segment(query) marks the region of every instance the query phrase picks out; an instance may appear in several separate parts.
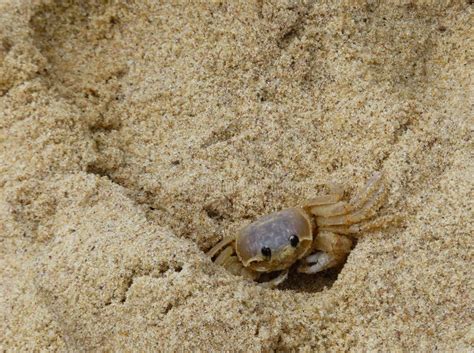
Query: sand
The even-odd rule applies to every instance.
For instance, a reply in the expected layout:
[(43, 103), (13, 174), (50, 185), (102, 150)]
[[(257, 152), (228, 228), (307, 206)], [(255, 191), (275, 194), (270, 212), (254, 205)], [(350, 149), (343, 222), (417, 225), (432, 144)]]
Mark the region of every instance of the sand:
[[(291, 1), (157, 3), (153, 1), (121, 2), (0, 0), (0, 347), (2, 351), (355, 351), (424, 351), (465, 352), (474, 350), (473, 217), (473, 2), (344, 2), (337, 4)], [(261, 215), (293, 205), (324, 191), (326, 182), (341, 182), (351, 195), (376, 171), (383, 171), (390, 194), (380, 214), (399, 215), (404, 221), (363, 235), (341, 269), (314, 276), (292, 274), (288, 283), (280, 289), (266, 289), (235, 276), (210, 261), (204, 254), (215, 242)]]

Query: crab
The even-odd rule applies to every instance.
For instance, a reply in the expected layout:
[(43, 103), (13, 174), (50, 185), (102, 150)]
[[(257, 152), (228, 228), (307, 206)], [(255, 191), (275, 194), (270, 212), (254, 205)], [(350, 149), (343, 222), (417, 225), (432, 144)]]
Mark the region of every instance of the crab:
[(224, 238), (208, 251), (207, 255), (217, 264), (221, 265), (234, 274), (257, 282), (263, 273), (278, 272), (276, 277), (261, 284), (267, 287), (275, 287), (285, 281), (292, 266), (298, 264), (297, 271), (308, 274), (313, 274), (342, 264), (353, 247), (354, 240), (365, 230), (381, 227), (386, 220), (382, 217), (373, 219), (384, 200), (386, 190), (381, 172), (376, 172), (366, 183), (364, 187), (348, 201), (344, 201), (344, 189), (336, 184), (329, 184), (330, 193), (305, 201), (302, 205), (285, 209), (262, 217), (244, 227), (235, 235)]

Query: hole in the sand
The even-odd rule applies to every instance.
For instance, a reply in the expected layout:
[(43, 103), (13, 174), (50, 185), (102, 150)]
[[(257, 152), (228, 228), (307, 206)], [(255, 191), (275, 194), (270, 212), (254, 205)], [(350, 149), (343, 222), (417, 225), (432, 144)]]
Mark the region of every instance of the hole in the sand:
[[(287, 280), (277, 287), (282, 290), (291, 290), (297, 292), (305, 292), (310, 293), (319, 292), (331, 288), (338, 278), (339, 274), (345, 266), (345, 260), (343, 263), (335, 267), (313, 274), (306, 274), (297, 272), (297, 265), (294, 265), (291, 269), (289, 274)], [(351, 251), (353, 251), (358, 242), (354, 238), (354, 242)]]
[(94, 123), (89, 126), (89, 131), (92, 133), (99, 133), (97, 132), (109, 133), (116, 130), (120, 129), (120, 122), (116, 121), (105, 120), (101, 120)]
[[(343, 265), (333, 268), (314, 274), (305, 274), (297, 272), (295, 266), (291, 269), (286, 280), (275, 289), (282, 290), (289, 290), (297, 292), (304, 292), (311, 293), (323, 291), (325, 289), (330, 289), (337, 279), (339, 274), (343, 267)], [(260, 277), (258, 283), (266, 282), (278, 276), (277, 272), (264, 274)]]
[(218, 222), (222, 221), (226, 218), (229, 218), (229, 213), (233, 207), (232, 202), (229, 198), (225, 197), (225, 198), (212, 201), (205, 205), (203, 208), (209, 218), (213, 219)]
[(164, 263), (166, 264), (162, 264), (158, 271), (160, 275), (164, 275), (165, 273), (169, 271), (173, 271), (178, 273), (182, 271), (183, 269), (183, 264), (181, 263), (174, 264)]
[(170, 270), (170, 266), (167, 264), (162, 264), (158, 270), (159, 274), (163, 275), (164, 274), (168, 271)]
[[(290, 269), (287, 278), (276, 287), (265, 286), (274, 290), (293, 291), (303, 293), (313, 293), (331, 289), (333, 285), (337, 280), (339, 275), (344, 267), (346, 262), (344, 262), (335, 267), (327, 269), (323, 271), (312, 274), (301, 273), (297, 271), (299, 264), (297, 261)], [(256, 286), (271, 281), (281, 275), (281, 271), (261, 273), (255, 281), (252, 281)], [(353, 250), (357, 243), (355, 239), (352, 249)]]
[(86, 168), (86, 172), (88, 173), (97, 175), (101, 177), (105, 177), (104, 176), (110, 179), (109, 171), (107, 170), (106, 169), (94, 164), (89, 164)]
[(114, 16), (110, 16), (109, 21), (110, 24), (114, 25), (119, 23), (119, 19), (118, 18)]
[(281, 37), (278, 41), (277, 44), (280, 49), (284, 49), (288, 47), (291, 42), (297, 37), (299, 33), (299, 28), (295, 27), (289, 28)]
[(131, 273), (133, 274), (128, 278), (125, 281), (123, 293), (121, 294), (118, 301), (123, 304), (126, 301), (128, 293), (134, 281), (134, 277), (135, 273)]
[(219, 210), (214, 208), (211, 206), (206, 206), (205, 205), (204, 210), (208, 216), (210, 218), (214, 219), (218, 221), (222, 220), (224, 218), (220, 211)]
[(341, 266), (323, 271), (315, 274), (305, 274), (299, 273), (294, 269), (291, 270), (287, 280), (278, 287), (278, 289), (283, 290), (291, 290), (297, 292), (306, 292), (311, 293), (323, 291), (325, 289), (330, 289), (337, 279), (339, 274), (344, 266), (342, 264)]
[(9, 52), (13, 46), (13, 42), (9, 39), (7, 38), (3, 38), (1, 41), (1, 43), (2, 47), (5, 52)]
[(173, 307), (174, 306), (170, 303), (168, 303), (163, 310), (163, 314), (166, 314), (164, 315), (168, 314), (168, 313)]

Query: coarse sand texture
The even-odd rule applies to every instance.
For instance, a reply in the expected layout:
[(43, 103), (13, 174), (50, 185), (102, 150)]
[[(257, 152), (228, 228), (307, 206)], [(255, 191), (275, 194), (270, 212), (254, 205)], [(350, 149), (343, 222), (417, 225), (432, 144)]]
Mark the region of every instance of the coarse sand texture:
[[(474, 216), (474, 148), (473, 144), (474, 110), (474, 8), (471, 1), (165, 1), (104, 1), (0, 0), (0, 351), (205, 351), (254, 352), (287, 351), (472, 352), (474, 348)], [(328, 182), (342, 183), (352, 196), (376, 170), (383, 172), (389, 192), (381, 213), (400, 216), (403, 222), (369, 232), (359, 239), (342, 269), (314, 275), (291, 274), (287, 284), (271, 290), (231, 274), (204, 255), (220, 239), (261, 216), (294, 205), (325, 191)]]

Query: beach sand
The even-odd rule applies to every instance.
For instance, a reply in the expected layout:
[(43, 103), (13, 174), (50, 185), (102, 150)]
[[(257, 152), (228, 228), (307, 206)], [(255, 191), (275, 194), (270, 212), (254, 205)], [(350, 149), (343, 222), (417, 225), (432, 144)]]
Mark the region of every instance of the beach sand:
[[(473, 2), (461, 1), (440, 6), (437, 2), (318, 2), (287, 1), (158, 3), (153, 1), (121, 2), (69, 1), (0, 1), (0, 349), (8, 351), (294, 351), (472, 351), (474, 342), (473, 223)], [(232, 275), (206, 258), (205, 252), (220, 239), (262, 215), (294, 205), (325, 191), (325, 183), (342, 183), (350, 196), (376, 171), (383, 171), (390, 194), (380, 214), (399, 215), (403, 222), (363, 234), (342, 268), (313, 276), (291, 274), (289, 282), (278, 289), (267, 289)]]

